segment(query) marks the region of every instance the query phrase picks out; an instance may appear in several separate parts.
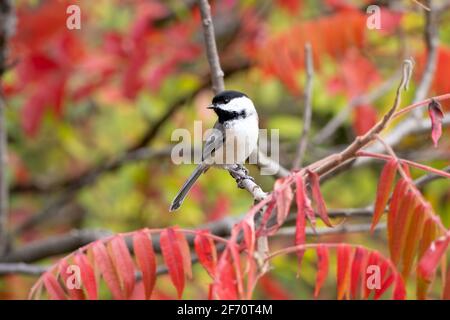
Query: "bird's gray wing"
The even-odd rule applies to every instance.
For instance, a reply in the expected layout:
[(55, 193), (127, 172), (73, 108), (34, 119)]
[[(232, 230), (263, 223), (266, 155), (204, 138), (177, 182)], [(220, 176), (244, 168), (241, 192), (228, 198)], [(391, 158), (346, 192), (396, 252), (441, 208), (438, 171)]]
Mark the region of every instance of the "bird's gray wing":
[(224, 128), (222, 124), (218, 122), (216, 122), (213, 128), (214, 129), (210, 135), (207, 138), (203, 147), (202, 157), (202, 161), (203, 160), (207, 159), (214, 155), (214, 153), (223, 146), (225, 139), (225, 132)]

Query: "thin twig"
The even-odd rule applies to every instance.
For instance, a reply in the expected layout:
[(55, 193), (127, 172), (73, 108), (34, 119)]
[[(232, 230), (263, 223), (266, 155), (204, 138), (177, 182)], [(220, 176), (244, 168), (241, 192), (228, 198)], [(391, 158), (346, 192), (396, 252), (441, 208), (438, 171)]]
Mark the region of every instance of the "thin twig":
[(330, 156), (322, 160), (320, 160), (308, 166), (312, 170), (321, 175), (333, 170), (349, 160), (355, 157), (357, 152), (374, 140), (376, 134), (380, 133), (389, 123), (400, 104), (401, 100), (401, 91), (406, 90), (411, 76), (413, 64), (411, 60), (405, 60), (403, 66), (403, 72), (401, 82), (397, 89), (393, 105), (388, 112), (381, 120), (364, 135), (358, 137), (346, 148), (342, 152)]
[(306, 43), (304, 48), (305, 54), (305, 61), (306, 79), (304, 93), (304, 99), (303, 127), (301, 137), (299, 142), (296, 156), (293, 163), (293, 168), (298, 170), (301, 166), (307, 148), (309, 133), (311, 125), (312, 111), (312, 98), (313, 80), (314, 72), (313, 61), (312, 48), (310, 43)]
[[(432, 0), (428, 0), (428, 4), (429, 10), (424, 10), (425, 21), (424, 38), (426, 47), (427, 57), (424, 70), (421, 79), (414, 96), (413, 103), (420, 101), (426, 98), (432, 84), (437, 66), (438, 54), (438, 48), (439, 42), (437, 20), (438, 20), (437, 13), (433, 9), (434, 5)], [(412, 114), (416, 119), (420, 119), (423, 113), (421, 109), (415, 109)]]
[[(334, 234), (362, 233), (367, 232), (371, 230), (371, 223), (365, 224), (347, 224), (343, 223), (333, 228), (317, 228), (314, 230), (310, 227), (306, 227), (306, 235), (311, 236), (336, 235)], [(283, 227), (277, 232), (276, 237), (289, 237), (294, 236), (296, 231), (296, 227)], [(386, 223), (381, 223), (376, 226), (375, 230), (378, 231), (384, 230), (386, 227)]]

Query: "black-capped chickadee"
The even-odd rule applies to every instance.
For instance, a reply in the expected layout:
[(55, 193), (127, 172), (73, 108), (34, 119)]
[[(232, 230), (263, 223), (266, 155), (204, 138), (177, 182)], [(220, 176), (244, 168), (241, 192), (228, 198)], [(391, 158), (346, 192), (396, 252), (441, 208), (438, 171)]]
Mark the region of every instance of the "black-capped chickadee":
[(247, 159), (257, 148), (259, 130), (258, 121), (258, 116), (254, 104), (246, 94), (236, 91), (223, 91), (214, 97), (211, 105), (207, 108), (214, 110), (218, 117), (218, 121), (214, 125), (212, 132), (207, 138), (202, 150), (202, 160), (191, 175), (184, 184), (174, 199), (170, 207), (170, 211), (174, 211), (178, 209), (197, 179), (212, 166), (219, 166), (229, 170), (243, 165)]

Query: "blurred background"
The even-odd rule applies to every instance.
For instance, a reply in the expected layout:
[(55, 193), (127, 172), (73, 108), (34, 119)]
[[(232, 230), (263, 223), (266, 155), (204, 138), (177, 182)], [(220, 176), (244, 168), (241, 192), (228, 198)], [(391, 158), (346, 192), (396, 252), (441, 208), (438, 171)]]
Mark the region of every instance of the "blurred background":
[[(205, 129), (212, 126), (217, 117), (206, 108), (211, 98), (209, 69), (204, 49), (199, 10), (193, 0), (133, 0), (59, 1), (19, 0), (15, 2), (17, 18), (16, 32), (10, 43), (9, 67), (3, 78), (2, 86), (7, 105), (9, 209), (9, 252), (0, 261), (33, 263), (44, 267), (59, 257), (104, 234), (175, 225), (185, 228), (197, 228), (211, 222), (241, 216), (254, 202), (247, 192), (239, 189), (226, 171), (212, 170), (196, 184), (179, 212), (169, 215), (168, 208), (173, 197), (193, 169), (193, 165), (173, 165), (170, 158), (171, 132), (178, 127), (193, 131), (195, 120), (202, 120)], [(416, 63), (409, 91), (404, 94), (403, 107), (413, 101), (427, 61), (427, 11), (415, 1), (275, 0), (211, 1), (217, 42), (227, 88), (246, 92), (257, 106), (261, 127), (280, 130), (280, 164), (291, 170), (303, 124), (305, 69), (304, 47), (307, 42), (312, 46), (314, 66), (312, 105), (312, 123), (308, 148), (303, 163), (308, 164), (339, 150), (371, 127), (392, 104), (403, 58), (413, 57)], [(347, 219), (348, 223), (363, 226), (360, 233), (345, 232), (310, 237), (307, 241), (342, 241), (365, 244), (386, 253), (385, 232), (370, 235), (364, 227), (371, 219), (365, 208), (373, 204), (382, 162), (366, 161), (325, 181), (322, 188), (329, 210), (361, 209), (364, 213)], [(295, 256), (274, 260), (274, 270), (260, 281), (255, 298), (311, 299), (315, 275), (315, 266), (307, 253), (301, 278), (292, 282), (297, 269)], [(399, 156), (439, 168), (449, 165), (449, 130), (445, 128), (439, 148), (433, 148), (428, 131), (410, 130), (393, 144)], [(435, 18), (436, 66), (428, 96), (450, 92), (450, 6), (443, 1), (432, 1), (441, 8)], [(436, 180), (423, 187), (424, 194), (448, 228), (450, 224), (450, 181)], [(24, 299), (36, 276), (19, 273), (0, 276), (0, 299)], [(187, 296), (194, 298), (207, 297), (206, 273), (195, 268), (198, 278), (189, 284)], [(66, 7), (75, 3), (81, 10), (81, 30), (68, 30)], [(61, 252), (56, 249), (38, 253), (34, 243), (61, 244), (67, 233), (75, 239)], [(249, 166), (250, 173), (267, 192), (273, 189), (274, 176), (260, 176), (257, 166)], [(156, 292), (156, 298), (174, 298), (176, 292), (163, 275)], [(379, 28), (371, 28), (367, 7), (377, 4), (381, 15)], [(278, 236), (274, 248), (293, 244), (293, 235)], [(329, 290), (323, 290), (323, 298), (335, 298), (334, 283), (329, 282)], [(425, 173), (412, 169), (414, 179)], [(393, 127), (402, 124), (399, 120), (386, 131), (388, 137)], [(25, 248), (20, 257), (10, 254)]]

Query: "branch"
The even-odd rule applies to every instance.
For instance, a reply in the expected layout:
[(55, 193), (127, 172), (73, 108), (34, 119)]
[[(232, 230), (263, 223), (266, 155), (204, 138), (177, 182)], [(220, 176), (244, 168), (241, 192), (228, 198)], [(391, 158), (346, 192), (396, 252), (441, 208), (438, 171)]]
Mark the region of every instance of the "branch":
[(203, 27), (205, 43), (208, 61), (211, 70), (211, 74), (212, 88), (215, 94), (219, 93), (224, 90), (224, 73), (221, 68), (215, 38), (214, 26), (212, 20), (210, 6), (207, 0), (198, 0), (198, 4), (199, 4)]
[(112, 233), (108, 231), (98, 230), (74, 230), (66, 234), (50, 237), (46, 239), (32, 242), (14, 251), (9, 253), (5, 256), (0, 258), (0, 262), (21, 262), (28, 263), (40, 260), (49, 257), (77, 250), (79, 248), (87, 244), (111, 235)]
[(49, 269), (49, 266), (45, 266), (33, 265), (22, 263), (0, 263), (0, 276), (4, 275), (15, 274), (19, 274), (33, 276), (38, 276), (40, 275)]
[[(427, 58), (423, 74), (420, 82), (416, 90), (413, 102), (414, 103), (425, 99), (433, 82), (435, 73), (437, 67), (439, 38), (438, 39), (437, 13), (434, 9), (434, 5), (432, 0), (427, 0), (429, 9), (424, 11), (425, 21), (424, 37), (427, 51)], [(413, 111), (413, 116), (419, 119), (422, 115), (422, 110), (418, 109)]]
[(301, 137), (299, 142), (298, 147), (297, 153), (293, 163), (293, 168), (298, 169), (301, 167), (304, 155), (306, 151), (308, 140), (309, 133), (311, 125), (312, 111), (312, 95), (314, 70), (313, 65), (313, 60), (311, 44), (307, 43), (305, 46), (305, 62), (306, 78), (304, 94), (305, 100), (304, 106), (303, 121), (304, 121), (303, 126)]
[[(371, 223), (367, 224), (341, 224), (333, 228), (317, 228), (314, 230), (310, 227), (306, 227), (306, 235), (313, 236), (333, 235), (338, 234), (361, 233), (367, 232), (371, 230)], [(296, 231), (296, 227), (284, 227), (279, 230), (275, 236), (285, 237), (289, 237), (294, 236)], [(386, 223), (380, 223), (375, 227), (374, 231), (380, 231), (386, 228)]]
[(401, 100), (401, 90), (407, 90), (413, 67), (411, 60), (405, 60), (403, 66), (403, 72), (401, 81), (397, 89), (393, 105), (388, 112), (381, 120), (364, 135), (358, 137), (346, 148), (342, 152), (335, 154), (311, 164), (308, 168), (313, 170), (320, 175), (330, 172), (347, 161), (355, 157), (357, 152), (375, 139), (377, 134), (381, 132), (389, 123), (400, 104)]

